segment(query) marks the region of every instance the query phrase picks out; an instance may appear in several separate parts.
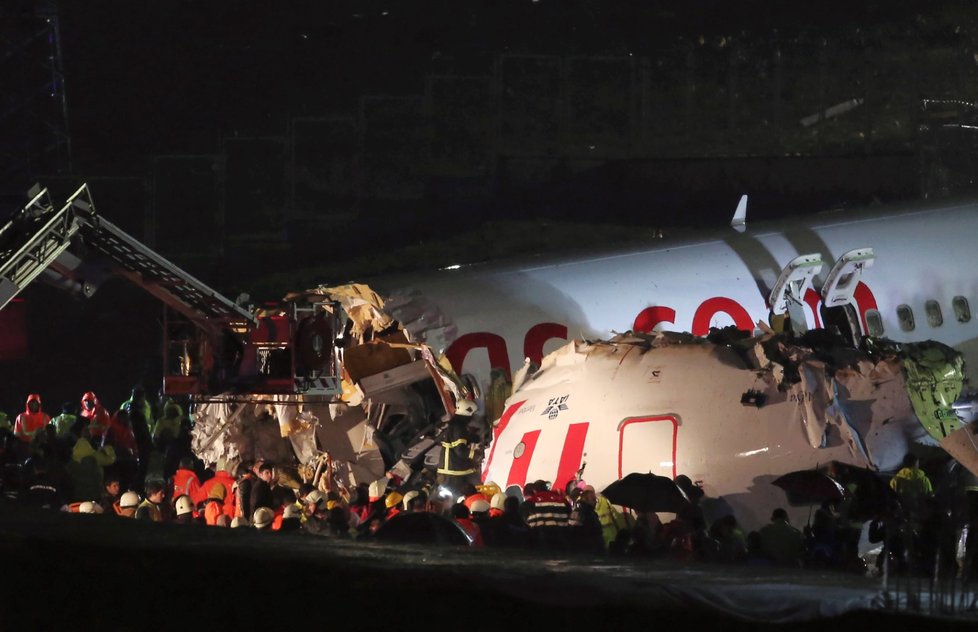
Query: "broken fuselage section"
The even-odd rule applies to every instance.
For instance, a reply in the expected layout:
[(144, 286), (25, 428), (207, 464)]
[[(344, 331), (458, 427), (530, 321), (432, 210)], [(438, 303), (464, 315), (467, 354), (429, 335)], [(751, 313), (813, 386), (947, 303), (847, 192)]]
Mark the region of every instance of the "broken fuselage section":
[[(277, 313), (259, 313), (259, 323), (273, 318), (273, 326), (258, 329), (258, 333), (279, 332), (278, 339), (256, 334), (248, 346), (243, 346), (230, 367), (246, 367), (260, 378), (240, 383), (242, 390), (198, 399), (192, 448), (207, 462), (267, 460), (282, 465), (298, 465), (300, 477), (326, 488), (349, 487), (383, 478), (389, 471), (403, 482), (425, 474), (425, 450), (419, 452), (418, 445), (433, 447), (434, 438), (454, 413), (458, 400), (473, 397), (469, 386), (425, 345), (412, 342), (406, 331), (384, 311), (383, 299), (366, 286), (353, 284), (289, 294)], [(294, 394), (284, 390), (294, 385)]]
[[(650, 472), (672, 478), (682, 473), (702, 483), (707, 499), (704, 508), (708, 521), (732, 512), (746, 528), (755, 529), (766, 523), (773, 509), (789, 505), (783, 491), (769, 483), (783, 473), (820, 467), (834, 460), (876, 472), (895, 471), (906, 453), (920, 445), (938, 446), (971, 431), (954, 416), (951, 405), (962, 388), (963, 370), (961, 355), (941, 343), (898, 344), (868, 337), (858, 349), (828, 332), (814, 331), (799, 337), (771, 332), (752, 337), (733, 330), (721, 330), (704, 339), (670, 332), (619, 335), (609, 340), (573, 342), (545, 357), (536, 373), (516, 376), (513, 392), (497, 425), (484, 467), (484, 477), (506, 486), (541, 479), (562, 486), (579, 475), (598, 490), (632, 472)], [(797, 524), (804, 524), (809, 507), (797, 509)]]

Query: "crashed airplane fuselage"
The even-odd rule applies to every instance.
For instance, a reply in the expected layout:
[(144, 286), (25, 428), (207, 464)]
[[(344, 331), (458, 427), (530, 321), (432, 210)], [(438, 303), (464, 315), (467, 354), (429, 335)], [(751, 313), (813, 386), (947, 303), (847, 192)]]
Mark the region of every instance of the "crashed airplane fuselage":
[[(632, 472), (650, 472), (672, 478), (681, 473), (701, 482), (707, 498), (705, 511), (708, 521), (731, 512), (751, 530), (765, 524), (774, 508), (788, 506), (784, 492), (770, 483), (779, 475), (837, 461), (877, 471), (894, 470), (913, 444), (936, 444), (961, 426), (948, 407), (961, 388), (961, 355), (941, 344), (893, 345), (866, 353), (845, 346), (807, 347), (775, 335), (717, 344), (685, 334), (662, 333), (651, 335), (625, 335), (598, 342), (575, 341), (545, 357), (539, 370), (525, 378), (517, 373), (515, 388), (498, 423), (484, 463), (484, 478), (505, 486), (541, 479), (560, 486), (579, 475), (598, 490)], [(809, 509), (796, 509), (797, 523), (803, 524)]]

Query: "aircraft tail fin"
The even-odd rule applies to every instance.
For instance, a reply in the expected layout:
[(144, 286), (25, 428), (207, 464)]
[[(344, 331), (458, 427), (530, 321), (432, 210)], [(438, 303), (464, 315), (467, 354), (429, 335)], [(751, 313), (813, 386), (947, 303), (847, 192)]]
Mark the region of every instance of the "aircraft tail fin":
[(747, 202), (748, 196), (745, 194), (741, 197), (731, 222), (731, 227), (741, 233), (746, 230), (746, 222)]

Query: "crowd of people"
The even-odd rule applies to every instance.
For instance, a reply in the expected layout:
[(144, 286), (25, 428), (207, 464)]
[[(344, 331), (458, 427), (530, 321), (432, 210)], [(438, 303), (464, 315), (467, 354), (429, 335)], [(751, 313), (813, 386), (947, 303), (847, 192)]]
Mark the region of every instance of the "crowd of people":
[[(829, 472), (848, 488), (844, 497), (823, 502), (802, 530), (791, 524), (785, 508), (774, 508), (768, 525), (746, 534), (730, 512), (708, 524), (701, 506), (704, 490), (684, 475), (674, 480), (689, 500), (688, 506), (664, 523), (656, 512), (639, 512), (615, 505), (582, 480), (573, 480), (558, 488), (543, 480), (502, 489), (494, 483), (460, 479), (458, 485), (409, 485), (389, 476), (348, 489), (324, 481), (319, 487), (298, 482), (281, 467), (260, 460), (231, 467), (223, 460), (205, 465), (190, 450), (191, 422), (178, 403), (163, 399), (155, 410), (138, 386), (116, 411), (109, 412), (91, 391), (83, 394), (78, 414), (68, 402), (53, 419), (44, 413), (40, 397), (33, 393), (12, 424), (0, 415), (0, 458), (4, 495), (26, 505), (133, 520), (302, 534), (360, 540), (380, 539), (385, 525), (404, 513), (433, 513), (456, 524), (472, 546), (707, 562), (867, 570), (859, 554), (859, 540), (866, 526), (871, 540), (883, 546), (877, 564), (892, 564), (892, 572), (931, 572), (937, 563), (951, 569), (958, 562), (955, 547), (964, 527), (972, 527), (975, 486), (956, 486), (946, 495), (933, 485), (912, 454), (880, 494), (878, 489), (856, 489), (864, 484), (842, 465)], [(966, 571), (974, 565), (971, 542), (978, 529), (970, 529)], [(859, 498), (874, 498), (870, 513)]]

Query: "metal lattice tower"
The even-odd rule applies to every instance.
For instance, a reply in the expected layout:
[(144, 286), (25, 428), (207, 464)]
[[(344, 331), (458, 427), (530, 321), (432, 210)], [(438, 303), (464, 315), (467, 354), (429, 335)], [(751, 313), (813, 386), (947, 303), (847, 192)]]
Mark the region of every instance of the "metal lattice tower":
[(0, 9), (0, 90), (0, 193), (22, 195), (26, 183), (35, 181), (38, 175), (69, 173), (71, 169), (71, 146), (68, 130), (67, 104), (60, 43), (58, 12), (53, 2), (15, 3)]

